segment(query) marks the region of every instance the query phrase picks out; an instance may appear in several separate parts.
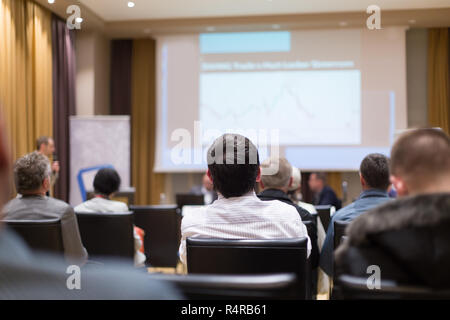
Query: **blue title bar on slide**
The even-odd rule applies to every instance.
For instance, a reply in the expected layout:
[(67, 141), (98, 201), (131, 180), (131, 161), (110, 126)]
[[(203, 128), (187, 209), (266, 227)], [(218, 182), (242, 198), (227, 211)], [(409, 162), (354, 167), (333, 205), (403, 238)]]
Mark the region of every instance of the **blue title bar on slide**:
[(238, 53), (272, 52), (289, 52), (291, 48), (291, 34), (287, 31), (275, 31), (271, 32), (253, 32), (231, 33), (220, 33), (200, 34), (199, 38), (200, 44), (200, 50), (201, 54), (215, 54)]

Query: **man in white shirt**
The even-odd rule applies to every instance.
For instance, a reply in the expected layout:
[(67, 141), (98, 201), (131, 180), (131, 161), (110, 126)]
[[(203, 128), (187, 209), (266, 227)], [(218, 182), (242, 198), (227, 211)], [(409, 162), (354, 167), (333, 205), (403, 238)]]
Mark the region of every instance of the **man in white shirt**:
[(249, 139), (243, 136), (235, 134), (225, 134), (217, 139), (209, 149), (207, 154), (208, 160), (208, 170), (207, 174), (213, 183), (219, 197), (213, 204), (190, 211), (183, 218), (181, 227), (182, 237), (179, 251), (181, 261), (186, 265), (186, 238), (191, 237), (223, 239), (282, 239), (308, 237), (307, 249), (309, 257), (311, 249), (311, 242), (308, 236), (307, 230), (295, 208), (278, 200), (270, 201), (262, 201), (255, 195), (255, 184), (260, 181), (261, 174), (259, 164), (259, 157), (257, 149)]

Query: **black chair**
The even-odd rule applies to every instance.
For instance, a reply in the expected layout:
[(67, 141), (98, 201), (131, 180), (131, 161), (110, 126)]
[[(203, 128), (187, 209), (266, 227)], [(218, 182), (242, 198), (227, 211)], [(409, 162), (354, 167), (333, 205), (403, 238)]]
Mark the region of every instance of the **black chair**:
[(176, 205), (157, 205), (153, 206), (131, 206), (130, 209), (134, 212), (135, 218), (135, 225), (141, 228), (145, 231), (144, 240), (144, 248), (147, 259), (146, 264), (155, 267), (169, 267), (176, 268), (178, 261), (178, 253), (181, 235), (180, 228), (181, 219), (180, 212)]
[(61, 224), (59, 219), (51, 219), (47, 220), (4, 220), (3, 222), (11, 229), (15, 231), (18, 235), (22, 237), (27, 244), (34, 250), (50, 252), (60, 254), (64, 254), (64, 247), (62, 237)]
[(82, 242), (88, 252), (90, 259), (98, 261), (106, 261), (117, 258), (126, 260), (133, 261), (134, 253), (133, 212), (119, 213), (82, 213), (76, 212)]
[(380, 289), (369, 289), (367, 285), (367, 278), (363, 278), (346, 275), (342, 275), (337, 279), (340, 289), (339, 299), (355, 299), (359, 300), (364, 299), (364, 300), (381, 299), (387, 300), (396, 299), (402, 299), (411, 300), (418, 299), (422, 300), (437, 299), (450, 299), (450, 290), (441, 291), (435, 290), (429, 288), (400, 285), (393, 281), (383, 280), (380, 281)]
[(326, 232), (328, 229), (328, 228), (331, 218), (331, 210), (332, 206), (330, 205), (316, 205), (315, 207), (319, 217), (322, 223), (325, 230)]
[[(306, 277), (307, 288), (306, 299), (310, 300), (311, 299), (317, 294), (317, 284), (318, 278), (317, 267), (313, 268), (313, 266), (317, 266), (318, 262), (319, 261), (314, 261), (312, 260), (312, 256), (310, 254), (310, 256), (307, 260), (307, 279)], [(311, 235), (315, 231), (317, 235), (317, 228), (315, 224), (311, 221), (303, 221), (303, 222), (307, 229), (308, 235)], [(315, 257), (315, 260), (318, 260), (319, 257)]]
[(349, 221), (334, 221), (334, 240), (333, 238), (334, 245), (334, 249), (338, 249), (336, 248), (342, 243), (342, 239), (345, 235), (345, 231), (347, 227), (351, 222)]
[(187, 193), (185, 194), (176, 194), (176, 203), (178, 207), (178, 208), (183, 209), (181, 208), (185, 205), (204, 205), (204, 195), (200, 195), (191, 193)]
[(197, 274), (181, 275), (159, 274), (151, 274), (150, 277), (156, 280), (164, 281), (168, 282), (180, 290), (186, 299), (193, 300), (254, 300), (295, 299), (299, 298), (296, 288), (296, 275), (292, 273), (287, 274), (255, 275), (209, 275)]
[(264, 240), (233, 240), (215, 239), (187, 238), (186, 242), (187, 248), (187, 267), (189, 273), (198, 274), (258, 274), (281, 273), (295, 273), (297, 276), (297, 286), (300, 299), (305, 299), (308, 295), (307, 244), (307, 238)]

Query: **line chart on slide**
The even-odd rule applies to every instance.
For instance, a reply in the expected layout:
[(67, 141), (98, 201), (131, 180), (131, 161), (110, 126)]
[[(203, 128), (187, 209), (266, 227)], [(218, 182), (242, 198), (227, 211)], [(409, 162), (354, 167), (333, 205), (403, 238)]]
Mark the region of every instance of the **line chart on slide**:
[(316, 71), (283, 71), (261, 72), (221, 72), (201, 73), (200, 78), (200, 92), (199, 96), (200, 120), (204, 129), (219, 130), (223, 132), (253, 130), (279, 130), (280, 145), (325, 145), (342, 144), (349, 145), (361, 143), (361, 76), (359, 70), (318, 70)]

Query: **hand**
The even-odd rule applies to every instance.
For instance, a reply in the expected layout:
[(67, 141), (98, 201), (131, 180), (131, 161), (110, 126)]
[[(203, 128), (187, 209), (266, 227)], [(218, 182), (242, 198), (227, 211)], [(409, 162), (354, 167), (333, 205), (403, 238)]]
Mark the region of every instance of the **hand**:
[(54, 172), (58, 173), (60, 170), (59, 162), (58, 161), (54, 161), (52, 164), (52, 172)]

